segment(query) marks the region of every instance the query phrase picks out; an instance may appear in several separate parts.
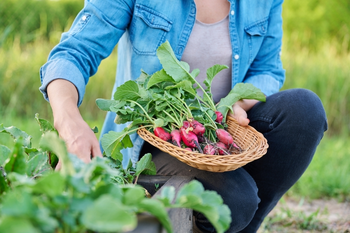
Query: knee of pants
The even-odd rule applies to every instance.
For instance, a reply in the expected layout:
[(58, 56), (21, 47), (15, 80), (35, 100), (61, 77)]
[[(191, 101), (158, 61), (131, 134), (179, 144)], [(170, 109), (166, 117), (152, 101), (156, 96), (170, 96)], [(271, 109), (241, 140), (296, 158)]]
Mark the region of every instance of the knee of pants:
[(319, 97), (313, 92), (309, 90), (305, 89), (297, 88), (299, 89), (291, 89), (283, 91), (277, 94), (276, 102), (273, 103), (275, 107), (279, 108), (281, 117), (274, 123), (279, 123), (282, 121), (286, 122), (291, 127), (301, 127), (306, 130), (310, 129), (313, 131), (319, 131), (322, 133), (327, 130), (327, 120), (325, 111), (321, 101)]
[(250, 195), (252, 196), (247, 196), (244, 200), (240, 200), (240, 202), (236, 204), (233, 210), (231, 210), (231, 217), (232, 221), (230, 225), (230, 229), (226, 232), (237, 232), (245, 228), (252, 220), (258, 208), (258, 205), (260, 201), (259, 197), (256, 195)]

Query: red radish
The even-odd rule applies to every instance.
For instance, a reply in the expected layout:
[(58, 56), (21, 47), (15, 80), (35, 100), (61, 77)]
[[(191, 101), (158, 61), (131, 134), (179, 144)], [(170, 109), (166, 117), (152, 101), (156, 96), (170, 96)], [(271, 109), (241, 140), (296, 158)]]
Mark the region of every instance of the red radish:
[(192, 149), (188, 147), (183, 149), (186, 149), (184, 150), (192, 151)]
[(173, 144), (178, 146), (181, 147), (181, 143), (179, 142), (181, 142), (181, 138), (180, 131), (175, 129), (175, 131), (174, 129), (171, 133), (172, 141)]
[(181, 126), (180, 131), (181, 138), (185, 145), (191, 148), (195, 148), (195, 147), (201, 152), (199, 153), (203, 153), (203, 152), (199, 145), (197, 136), (191, 131), (187, 132), (185, 128)]
[(216, 122), (217, 122), (221, 124), (222, 120), (223, 120), (223, 116), (221, 112), (217, 111), (215, 111), (216, 117), (217, 115)]
[(214, 147), (215, 146), (213, 146), (209, 144), (208, 144), (204, 147), (203, 152), (204, 154), (213, 155), (217, 152), (216, 151)]
[(171, 139), (171, 135), (161, 127), (157, 127), (154, 129), (154, 133), (155, 135), (163, 140), (168, 141)]
[(216, 145), (218, 152), (220, 155), (224, 155), (228, 154), (227, 149), (228, 149), (226, 145), (225, 144), (221, 142), (217, 142)]
[(190, 122), (186, 121), (183, 122), (183, 126), (186, 130), (187, 129), (190, 127), (191, 127), (191, 126)]
[(203, 135), (205, 132), (205, 127), (199, 122), (195, 120), (192, 120), (190, 123), (192, 128), (194, 129), (192, 131), (197, 135)]
[(217, 129), (216, 132), (216, 134), (219, 140), (220, 141), (226, 145), (229, 146), (233, 146), (235, 148), (240, 150), (240, 149), (234, 142), (232, 137), (226, 130), (222, 129)]

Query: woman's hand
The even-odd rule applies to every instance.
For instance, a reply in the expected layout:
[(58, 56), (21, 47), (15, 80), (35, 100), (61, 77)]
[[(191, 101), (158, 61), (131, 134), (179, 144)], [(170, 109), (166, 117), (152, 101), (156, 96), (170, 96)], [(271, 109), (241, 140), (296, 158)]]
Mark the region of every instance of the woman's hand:
[(258, 100), (249, 99), (245, 99), (237, 102), (233, 105), (233, 113), (229, 111), (229, 115), (237, 120), (238, 124), (242, 126), (248, 126), (248, 125), (250, 121), (247, 117), (247, 111), (251, 109), (255, 104), (259, 102)]
[[(48, 85), (47, 90), (54, 118), (54, 125), (60, 136), (66, 143), (67, 149), (70, 153), (74, 154), (86, 163), (90, 162), (92, 157), (96, 157), (97, 156), (102, 157), (102, 152), (101, 154), (99, 143), (91, 128), (88, 125), (83, 119), (77, 106), (78, 94), (74, 85), (68, 81), (62, 79), (58, 79), (53, 81)], [(60, 161), (55, 169), (60, 169), (61, 165)]]

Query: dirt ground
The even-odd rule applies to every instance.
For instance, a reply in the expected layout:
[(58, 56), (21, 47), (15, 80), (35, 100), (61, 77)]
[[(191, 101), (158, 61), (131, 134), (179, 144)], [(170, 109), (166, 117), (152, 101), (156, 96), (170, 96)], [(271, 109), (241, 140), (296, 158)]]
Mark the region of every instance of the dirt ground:
[(338, 233), (350, 233), (350, 200), (342, 202), (338, 202), (337, 200), (314, 200), (310, 201), (302, 200), (297, 201), (290, 198), (284, 197), (282, 201), (280, 201), (273, 211), (267, 217), (258, 233), (309, 233), (313, 232)]

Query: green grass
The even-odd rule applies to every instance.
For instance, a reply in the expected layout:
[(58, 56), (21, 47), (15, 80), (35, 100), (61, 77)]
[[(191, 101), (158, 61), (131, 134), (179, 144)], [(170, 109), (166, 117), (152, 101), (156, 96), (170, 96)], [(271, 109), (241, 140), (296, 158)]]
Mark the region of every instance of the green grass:
[(306, 197), (311, 199), (315, 199), (327, 197), (339, 199), (339, 201), (350, 200), (350, 178), (349, 180), (350, 163), (349, 159), (350, 155), (350, 146), (349, 142), (350, 138), (342, 137), (326, 137), (321, 142), (310, 165), (299, 181), (286, 193), (291, 196)]
[(290, 49), (284, 48), (282, 55), (283, 64), (286, 71), (286, 80), (283, 89), (296, 88), (304, 88), (309, 89), (316, 93), (320, 98), (324, 106), (327, 115), (329, 127), (328, 134), (333, 135), (341, 135), (350, 136), (350, 104), (349, 100), (350, 94), (350, 53), (338, 54), (337, 55), (335, 47), (329, 44), (319, 50), (317, 54), (311, 53), (307, 49), (296, 51)]

